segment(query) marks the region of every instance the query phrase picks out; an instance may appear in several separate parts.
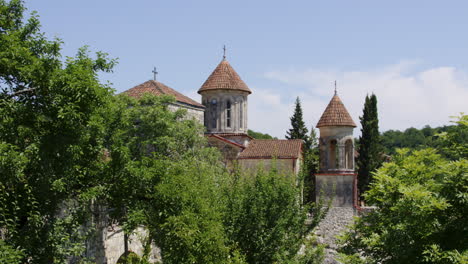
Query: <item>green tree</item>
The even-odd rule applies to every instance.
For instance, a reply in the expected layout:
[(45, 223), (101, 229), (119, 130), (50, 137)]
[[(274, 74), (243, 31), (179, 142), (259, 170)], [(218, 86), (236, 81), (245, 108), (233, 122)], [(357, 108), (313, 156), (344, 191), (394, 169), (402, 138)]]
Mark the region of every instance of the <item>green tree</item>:
[(248, 131), (248, 135), (254, 138), (255, 139), (278, 139), (275, 137), (270, 136), (272, 135), (266, 134), (262, 134), (264, 133), (254, 131), (249, 129)]
[(437, 134), (438, 138), (437, 142), (439, 147), (440, 153), (446, 157), (452, 160), (456, 160), (461, 158), (466, 160), (468, 157), (468, 115), (461, 113), (460, 117), (456, 117), (458, 120), (450, 122), (456, 123), (456, 125), (448, 127), (446, 131)]
[[(233, 179), (227, 192), (228, 196), (228, 204), (225, 216), (225, 224), (228, 236), (234, 248), (238, 248), (241, 253), (245, 256), (247, 263), (307, 263), (297, 253), (301, 245), (306, 241), (305, 237), (314, 226), (305, 226), (305, 222), (308, 209), (299, 203), (300, 191), (296, 184), (295, 176), (281, 174), (274, 169), (267, 171), (260, 169), (253, 175), (239, 175)], [(322, 255), (322, 249), (309, 245), (309, 263), (318, 263)]]
[(366, 201), (378, 208), (362, 216), (355, 224), (350, 232), (343, 237), (346, 242), (344, 250), (347, 254), (360, 254), (370, 263), (463, 263), (461, 259), (468, 260), (468, 231), (466, 227), (468, 207), (468, 163), (466, 159), (452, 162), (443, 159), (433, 149), (415, 151), (411, 154), (401, 149), (392, 162), (384, 165), (375, 175), (375, 181), (366, 195)]
[[(375, 173), (375, 179), (366, 195), (366, 200), (377, 208), (359, 218), (350, 231), (343, 236), (343, 252), (347, 255), (343, 258), (351, 263), (466, 263), (468, 259), (468, 230), (465, 225), (468, 220), (468, 161), (461, 151), (455, 154), (454, 160), (445, 159), (433, 149), (416, 150), (412, 152), (406, 149), (402, 149), (393, 157), (393, 161), (385, 164)], [(457, 134), (463, 130), (467, 130), (466, 116), (462, 116), (458, 122), (458, 130), (448, 133), (444, 139), (445, 145), (451, 149), (456, 149), (459, 144)]]
[(307, 129), (303, 120), (303, 114), (301, 105), (299, 97), (297, 97), (295, 103), (295, 108), (293, 116), (290, 118), (292, 127), (288, 130), (286, 135), (286, 139), (301, 139), (303, 140), (305, 145), (305, 149), (309, 149), (311, 144), (310, 141), (308, 134), (308, 129)]
[(151, 235), (147, 243), (154, 242), (160, 247), (164, 263), (236, 263), (235, 252), (231, 251), (224, 230), (222, 214), (225, 204), (222, 191), (227, 183), (228, 175), (220, 160), (219, 152), (212, 148), (208, 148), (203, 133), (203, 127), (195, 121), (186, 119), (183, 109), (172, 113), (166, 106), (175, 99), (164, 97), (146, 96), (138, 100), (122, 95), (117, 101), (125, 107), (116, 107), (112, 118), (109, 145), (110, 158), (106, 188), (109, 192), (106, 204), (113, 209), (110, 215), (125, 227), (126, 233), (130, 233), (140, 226), (145, 226)]
[(304, 196), (303, 200), (306, 204), (315, 200), (314, 194), (314, 174), (318, 173), (319, 167), (319, 156), (318, 139), (316, 134), (316, 130), (312, 126), (309, 138), (310, 144), (310, 149), (304, 149), (304, 154), (303, 171), (302, 171), (304, 179)]
[[(111, 88), (99, 83), (98, 72), (111, 70), (115, 61), (107, 59), (105, 54), (97, 52), (96, 59), (91, 58), (85, 48), (80, 49), (75, 58), (68, 58), (62, 63), (60, 56), (60, 40), (49, 41), (40, 30), (40, 24), (37, 16), (34, 12), (26, 21), (24, 18), (25, 8), (22, 1), (13, 0), (9, 2), (0, 1), (0, 231), (3, 242), (2, 250), (9, 247), (21, 252), (22, 262), (43, 263), (63, 263), (69, 255), (79, 256), (84, 249), (83, 234), (78, 228), (86, 219), (83, 213), (95, 190), (93, 188), (99, 184), (105, 121), (99, 114), (108, 104), (112, 94)], [(58, 213), (64, 217), (57, 217)]]
[(370, 96), (366, 96), (362, 117), (360, 117), (361, 123), (361, 135), (359, 139), (359, 147), (358, 151), (359, 155), (357, 159), (358, 175), (358, 184), (359, 194), (362, 199), (365, 192), (369, 189), (369, 185), (372, 181), (372, 173), (381, 166), (382, 160), (382, 149), (379, 131), (378, 121), (377, 102), (377, 97), (373, 94)]

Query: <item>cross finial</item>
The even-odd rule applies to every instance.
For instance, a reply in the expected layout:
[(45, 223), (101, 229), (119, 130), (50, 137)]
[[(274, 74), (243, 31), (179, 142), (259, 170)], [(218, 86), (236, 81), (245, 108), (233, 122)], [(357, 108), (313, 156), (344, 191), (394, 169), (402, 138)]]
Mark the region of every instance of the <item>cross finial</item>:
[(337, 82), (336, 79), (334, 83), (335, 87), (335, 91), (334, 89), (335, 95), (337, 95)]
[(227, 59), (226, 58), (226, 45), (224, 45), (223, 48), (223, 60)]
[(153, 75), (154, 81), (156, 81), (156, 77), (158, 73), (156, 69), (156, 68), (155, 66), (152, 72), (154, 76)]

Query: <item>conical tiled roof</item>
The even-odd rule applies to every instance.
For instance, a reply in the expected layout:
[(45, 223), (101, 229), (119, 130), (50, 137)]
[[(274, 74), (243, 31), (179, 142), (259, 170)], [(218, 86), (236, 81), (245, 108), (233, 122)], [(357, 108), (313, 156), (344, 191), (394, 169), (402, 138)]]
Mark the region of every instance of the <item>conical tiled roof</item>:
[(203, 105), (188, 97), (182, 94), (160, 82), (154, 80), (150, 80), (143, 83), (123, 92), (123, 94), (127, 94), (127, 95), (132, 97), (139, 98), (145, 93), (149, 93), (155, 95), (169, 95), (174, 96), (177, 102), (200, 108), (204, 108)]
[(347, 126), (356, 127), (356, 125), (349, 114), (341, 100), (336, 93), (335, 94), (326, 108), (319, 121), (316, 127), (318, 128), (328, 126)]
[(248, 87), (242, 80), (232, 67), (227, 60), (223, 59), (197, 92), (199, 93), (211, 90), (236, 90), (248, 92), (250, 95), (251, 91)]

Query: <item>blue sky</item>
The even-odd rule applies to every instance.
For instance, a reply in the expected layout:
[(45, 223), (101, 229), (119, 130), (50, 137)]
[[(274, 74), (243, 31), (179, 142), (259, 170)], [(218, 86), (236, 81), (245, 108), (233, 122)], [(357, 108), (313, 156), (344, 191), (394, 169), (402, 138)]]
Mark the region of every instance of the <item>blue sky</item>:
[(51, 37), (57, 36), (64, 41), (63, 54), (72, 57), (80, 46), (89, 45), (92, 51), (103, 51), (120, 60), (113, 73), (102, 75), (102, 81), (109, 80), (118, 93), (152, 78), (152, 66), (158, 67), (158, 80), (195, 99), (200, 100), (196, 92), (222, 58), (222, 46), (226, 43), (228, 60), (254, 93), (249, 98), (249, 128), (282, 138), (289, 127), (295, 97), (299, 95), (303, 103), (305, 122), (310, 127), (316, 124), (333, 93), (333, 81), (338, 81), (338, 92), (356, 123), (360, 120), (365, 94), (375, 92), (379, 101), (380, 126), (383, 130), (448, 124), (449, 116), (468, 111), (468, 33), (468, 1), (359, 1), (243, 1), (137, 1), (82, 0), (78, 1), (46, 0), (42, 1), (25, 1), (29, 10), (37, 10), (45, 32)]

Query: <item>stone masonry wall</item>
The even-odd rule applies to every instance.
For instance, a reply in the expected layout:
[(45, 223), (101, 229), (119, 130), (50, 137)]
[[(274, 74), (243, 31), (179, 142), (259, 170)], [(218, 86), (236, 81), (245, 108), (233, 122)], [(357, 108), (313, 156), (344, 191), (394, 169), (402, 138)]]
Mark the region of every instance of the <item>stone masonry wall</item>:
[(357, 213), (356, 209), (352, 207), (331, 207), (323, 220), (319, 224), (315, 230), (315, 234), (317, 235), (317, 242), (323, 244), (327, 244), (325, 251), (326, 255), (325, 259), (324, 264), (330, 264), (341, 263), (336, 261), (337, 251), (336, 236), (347, 230), (347, 226), (349, 226), (353, 221), (354, 217)]

